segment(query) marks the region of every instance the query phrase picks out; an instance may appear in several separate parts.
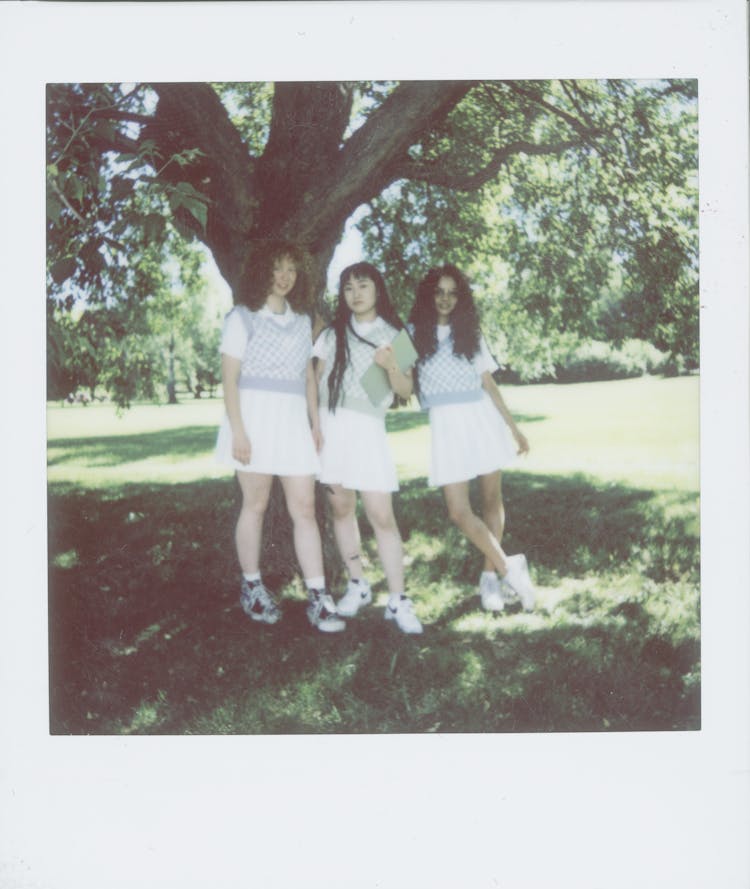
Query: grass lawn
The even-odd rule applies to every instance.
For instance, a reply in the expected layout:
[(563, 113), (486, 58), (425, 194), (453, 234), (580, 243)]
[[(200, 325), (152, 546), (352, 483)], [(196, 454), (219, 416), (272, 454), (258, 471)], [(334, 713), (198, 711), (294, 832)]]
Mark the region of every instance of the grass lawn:
[[(268, 579), (282, 595), (285, 617), (276, 627), (255, 626), (239, 610), (232, 533), (239, 501), (235, 480), (213, 461), (212, 450), (222, 406), (218, 400), (188, 401), (176, 406), (139, 405), (119, 417), (111, 406), (49, 406), (49, 574), (51, 729), (54, 733), (235, 733), (650, 730), (692, 729), (700, 726), (698, 494), (698, 377), (553, 386), (503, 387), (506, 400), (530, 439), (533, 452), (504, 477), (507, 552), (526, 552), (540, 593), (533, 615), (512, 608), (496, 616), (480, 610), (475, 587), (482, 559), (447, 522), (440, 494), (425, 485), (429, 432), (421, 412), (402, 410), (389, 414), (388, 425), (403, 487), (395, 503), (405, 543), (408, 585), (426, 629), (422, 637), (403, 637), (381, 618), (386, 591), (368, 524), (361, 522), (377, 603), (331, 639), (311, 630), (304, 615), (304, 592), (290, 570)], [(285, 515), (270, 515), (264, 553), (286, 541)]]

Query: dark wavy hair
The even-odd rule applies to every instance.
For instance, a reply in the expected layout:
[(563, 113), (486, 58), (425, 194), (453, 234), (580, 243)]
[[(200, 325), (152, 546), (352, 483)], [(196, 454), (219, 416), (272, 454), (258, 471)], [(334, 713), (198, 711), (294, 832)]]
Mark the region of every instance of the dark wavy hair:
[(455, 355), (465, 357), (468, 361), (478, 352), (480, 343), (480, 329), (478, 315), (468, 279), (455, 265), (449, 263), (430, 269), (417, 286), (415, 302), (409, 316), (409, 322), (414, 326), (413, 341), (418, 354), (414, 384), (415, 394), (419, 397), (420, 391), (419, 368), (437, 349), (437, 311), (435, 300), (438, 284), (442, 277), (449, 277), (455, 282), (457, 293), (457, 303), (449, 318), (453, 343), (453, 351)]
[(256, 311), (263, 306), (272, 287), (275, 264), (285, 258), (290, 259), (296, 267), (297, 275), (294, 286), (286, 298), (292, 310), (300, 314), (313, 314), (314, 302), (310, 280), (309, 256), (301, 247), (289, 241), (271, 239), (256, 242), (251, 249), (251, 260), (245, 286), (234, 301)]
[(341, 397), (341, 390), (344, 376), (350, 357), (347, 331), (360, 340), (375, 348), (375, 344), (357, 334), (351, 324), (352, 314), (344, 295), (344, 289), (349, 280), (367, 278), (375, 284), (376, 292), (375, 312), (395, 329), (402, 330), (404, 325), (393, 307), (383, 276), (370, 262), (359, 262), (345, 268), (340, 275), (337, 304), (333, 320), (328, 327), (334, 331), (336, 344), (334, 362), (328, 379), (329, 401), (329, 408), (333, 413)]
[(456, 284), (458, 301), (449, 319), (453, 341), (453, 350), (455, 355), (471, 359), (477, 353), (480, 343), (480, 328), (478, 315), (468, 280), (462, 272), (454, 265), (449, 263), (429, 270), (417, 286), (416, 299), (409, 316), (409, 320), (414, 326), (414, 343), (418, 353), (420, 364), (437, 350), (437, 313), (435, 298), (439, 281), (443, 277), (450, 277)]

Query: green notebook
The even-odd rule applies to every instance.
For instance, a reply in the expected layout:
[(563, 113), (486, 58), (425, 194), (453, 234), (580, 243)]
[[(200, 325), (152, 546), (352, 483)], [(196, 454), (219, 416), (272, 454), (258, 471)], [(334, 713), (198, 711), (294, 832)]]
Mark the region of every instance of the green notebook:
[[(387, 394), (392, 393), (387, 372), (374, 362), (362, 376), (360, 381), (373, 405), (379, 406)], [(414, 365), (418, 354), (406, 330), (401, 330), (391, 343), (399, 369), (403, 372)]]

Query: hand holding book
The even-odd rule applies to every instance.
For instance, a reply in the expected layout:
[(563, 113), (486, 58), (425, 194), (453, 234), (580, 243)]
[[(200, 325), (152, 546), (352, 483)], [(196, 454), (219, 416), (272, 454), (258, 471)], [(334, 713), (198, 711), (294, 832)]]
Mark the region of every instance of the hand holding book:
[[(387, 371), (374, 362), (361, 377), (361, 383), (373, 405), (380, 405), (388, 394), (393, 393), (388, 377)], [(390, 344), (399, 370), (404, 372), (414, 365), (417, 357), (417, 353), (407, 331), (402, 329)]]

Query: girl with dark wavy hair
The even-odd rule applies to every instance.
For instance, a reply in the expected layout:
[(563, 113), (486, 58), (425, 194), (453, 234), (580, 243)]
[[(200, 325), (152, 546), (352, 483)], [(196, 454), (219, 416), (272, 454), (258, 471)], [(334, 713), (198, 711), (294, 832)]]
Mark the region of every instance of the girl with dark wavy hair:
[(325, 588), (321, 541), (315, 514), (315, 476), (321, 468), (308, 416), (309, 379), (314, 380), (312, 365), (311, 297), (303, 253), (292, 243), (271, 241), (262, 243), (254, 252), (254, 266), (248, 289), (236, 300), (237, 304), (226, 316), (221, 344), (223, 389), (226, 410), (217, 440), (217, 459), (235, 470), (242, 494), (242, 504), (235, 532), (235, 542), (242, 574), (239, 604), (252, 620), (274, 625), (281, 617), (279, 606), (262, 582), (259, 563), (263, 522), (274, 475), (280, 478), (293, 528), (295, 549), (308, 591), (307, 615), (312, 625), (323, 632), (340, 632), (345, 626)]
[[(372, 602), (371, 588), (363, 574), (359, 532), (356, 515), (356, 495), (360, 492), (366, 514), (373, 528), (389, 591), (385, 616), (405, 633), (421, 633), (422, 627), (405, 592), (402, 542), (392, 508), (392, 492), (398, 490), (396, 471), (386, 437), (385, 414), (395, 395), (407, 399), (413, 389), (411, 369), (400, 369), (391, 344), (403, 326), (391, 303), (383, 277), (371, 263), (360, 262), (345, 268), (340, 277), (337, 307), (332, 324), (321, 333), (313, 348), (321, 410), (312, 417), (313, 430), (320, 447), (321, 469), (320, 480), (327, 490), (338, 549), (350, 575), (347, 590), (336, 607), (343, 617), (353, 617), (361, 607)], [(373, 403), (361, 379), (374, 362), (387, 374), (388, 387), (378, 403)]]
[[(415, 303), (410, 314), (409, 328), (419, 355), (416, 368), (416, 389), (423, 409), (429, 410), (431, 437), (431, 455), (430, 484), (442, 487), (450, 518), (485, 556), (484, 570), (480, 579), (479, 594), (484, 609), (502, 611), (507, 600), (518, 597), (526, 610), (532, 610), (536, 594), (530, 579), (525, 555), (506, 556), (501, 546), (505, 515), (501, 489), (501, 470), (512, 463), (518, 454), (527, 454), (530, 445), (512, 417), (492, 376), (498, 366), (490, 354), (480, 330), (478, 316), (468, 280), (456, 266), (447, 264), (430, 270), (418, 285)], [(482, 504), (482, 519), (473, 512), (469, 496), (469, 481), (479, 478)]]

